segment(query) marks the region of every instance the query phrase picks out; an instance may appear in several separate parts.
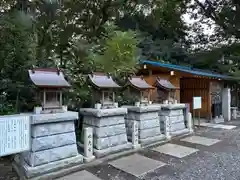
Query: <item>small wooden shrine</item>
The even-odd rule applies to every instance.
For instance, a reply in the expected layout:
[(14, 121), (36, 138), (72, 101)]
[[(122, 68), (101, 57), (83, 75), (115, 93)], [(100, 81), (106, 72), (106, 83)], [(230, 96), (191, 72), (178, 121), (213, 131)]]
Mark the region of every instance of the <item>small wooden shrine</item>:
[(131, 76), (133, 77), (129, 77), (127, 82), (125, 86), (128, 90), (128, 93), (132, 96), (137, 96), (140, 103), (143, 104), (148, 104), (150, 100), (150, 90), (155, 88), (153, 87), (146, 82), (142, 76)]
[(99, 103), (101, 104), (101, 108), (113, 108), (115, 103), (115, 94), (116, 90), (121, 88), (112, 78), (110, 74), (98, 73), (93, 73), (89, 75), (88, 74), (89, 80), (93, 88), (92, 96), (94, 104), (95, 103)]
[(63, 97), (62, 92), (64, 88), (66, 88), (70, 87), (70, 85), (66, 80), (63, 73), (60, 69), (46, 68), (34, 68), (36, 69), (29, 70), (29, 76), (34, 85), (37, 87), (37, 91), (36, 98), (40, 101), (42, 110), (41, 114), (42, 113), (51, 113), (62, 112), (63, 108)]
[(157, 87), (158, 101), (160, 103), (164, 103), (162, 102), (167, 101), (171, 103), (175, 103), (176, 97), (176, 92), (177, 88), (169, 81), (166, 79), (162, 79), (158, 77), (157, 78), (155, 83), (156, 89)]

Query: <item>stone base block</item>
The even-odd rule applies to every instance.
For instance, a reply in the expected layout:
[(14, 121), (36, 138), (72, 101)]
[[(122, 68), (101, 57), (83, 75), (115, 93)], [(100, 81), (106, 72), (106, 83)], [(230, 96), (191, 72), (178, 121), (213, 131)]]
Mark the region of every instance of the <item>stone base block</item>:
[(77, 155), (77, 156), (61, 160), (38, 166), (34, 167), (31, 167), (24, 161), (21, 162), (19, 157), (16, 157), (14, 163), (13, 162), (13, 167), (21, 178), (21, 180), (34, 179), (38, 179), (38, 177), (54, 172), (56, 172), (60, 170), (76, 166), (83, 163), (83, 156), (81, 155)]
[[(156, 127), (159, 127), (160, 126), (159, 122), (159, 118), (154, 118), (156, 119), (146, 120), (137, 121), (138, 123), (138, 129), (148, 129)], [(134, 120), (126, 120), (126, 127), (130, 130), (128, 131), (132, 131), (132, 124)]]
[(133, 143), (132, 148), (134, 149), (138, 149), (136, 150), (141, 149), (141, 145), (140, 144), (134, 145)]
[(83, 121), (84, 124), (96, 127), (100, 127), (116, 125), (123, 124), (125, 123), (124, 115), (119, 115), (115, 116), (98, 117), (90, 116), (84, 116)]
[(155, 128), (140, 130), (139, 131), (139, 139), (145, 139), (150, 137), (154, 137), (160, 135), (161, 135), (160, 128), (161, 127), (155, 127)]
[(133, 119), (138, 121), (143, 120), (149, 120), (158, 118), (158, 111), (154, 112), (147, 112), (143, 113), (129, 112), (127, 115), (127, 119)]
[(189, 129), (185, 129), (187, 128), (181, 130), (175, 131), (170, 133), (171, 136), (176, 136), (190, 133)]
[(224, 118), (222, 117), (217, 117), (213, 119), (213, 123), (218, 123), (216, 124), (220, 123), (224, 123)]
[(111, 154), (119, 152), (125, 150), (132, 149), (132, 143), (127, 143), (125, 144), (119, 145), (112, 147), (111, 147), (104, 149), (100, 150), (94, 149), (93, 152), (94, 150), (94, 154), (97, 158), (105, 156)]
[(170, 131), (171, 132), (182, 130), (186, 128), (185, 124), (183, 123), (185, 122), (179, 122), (181, 123), (171, 124)]
[(152, 143), (156, 143), (158, 141), (162, 141), (166, 139), (165, 135), (164, 135), (160, 134), (162, 135), (147, 138), (145, 139), (139, 139), (140, 144), (143, 145), (148, 145)]
[[(112, 136), (118, 135), (126, 133), (126, 129), (125, 124), (120, 124), (116, 125), (100, 127), (93, 127), (93, 135), (98, 138), (102, 138)], [(92, 126), (84, 124), (83, 125), (83, 129), (87, 127), (92, 127)]]
[(38, 166), (63, 159), (77, 156), (78, 153), (76, 144), (71, 144), (73, 145), (69, 145), (55, 148), (42, 151), (34, 152), (27, 152), (23, 153), (23, 156), (25, 160), (29, 165), (34, 166)]
[(93, 161), (95, 158), (95, 156), (87, 157), (84, 156), (83, 158), (85, 163), (87, 163)]
[(93, 137), (93, 147), (99, 150), (108, 148), (127, 143), (127, 137), (126, 132), (125, 134), (121, 134), (117, 135), (104, 138), (99, 138)]

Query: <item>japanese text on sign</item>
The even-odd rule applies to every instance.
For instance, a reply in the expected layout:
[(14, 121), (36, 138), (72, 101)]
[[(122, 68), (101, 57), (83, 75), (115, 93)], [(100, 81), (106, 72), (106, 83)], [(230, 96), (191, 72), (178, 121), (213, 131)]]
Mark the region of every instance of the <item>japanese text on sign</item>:
[(0, 117), (0, 157), (25, 151), (30, 150), (30, 120), (29, 116), (15, 115), (11, 116), (4, 116)]

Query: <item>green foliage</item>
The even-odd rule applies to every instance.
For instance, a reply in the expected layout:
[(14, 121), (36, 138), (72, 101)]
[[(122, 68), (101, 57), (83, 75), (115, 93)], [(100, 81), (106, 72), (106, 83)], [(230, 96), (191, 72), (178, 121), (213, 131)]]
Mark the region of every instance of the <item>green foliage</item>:
[[(240, 5), (239, 1), (233, 0), (205, 0), (207, 1), (193, 0), (190, 6), (190, 11), (191, 15), (196, 21), (192, 28), (195, 34), (192, 40), (195, 48), (197, 52), (194, 52), (192, 56), (194, 60), (196, 66), (209, 69), (215, 70), (222, 73), (230, 73), (234, 75), (239, 74), (239, 57), (240, 47), (239, 43), (240, 33), (239, 29), (240, 25), (239, 17), (240, 9)], [(204, 33), (202, 26), (207, 27), (210, 33)], [(223, 61), (220, 60), (224, 57)]]
[[(129, 0), (67, 0), (63, 1), (51, 0), (36, 0), (32, 1), (12, 0), (0, 2), (0, 25), (1, 29), (0, 36), (0, 84), (0, 96), (5, 96), (0, 100), (5, 104), (0, 107), (0, 113), (31, 109), (35, 102), (33, 98), (34, 88), (29, 85), (27, 71), (33, 65), (41, 67), (52, 67), (61, 66), (72, 85), (70, 92), (66, 92), (65, 102), (69, 104), (71, 108), (76, 110), (80, 107), (91, 105), (91, 89), (86, 81), (86, 75), (93, 71), (99, 71), (110, 72), (118, 83), (123, 85), (128, 75), (136, 72), (138, 68), (138, 62), (140, 58), (144, 58), (177, 64), (189, 64), (195, 67), (207, 68), (221, 72), (239, 75), (239, 36), (239, 2), (232, 0), (207, 1), (189, 0), (139, 0), (135, 1)], [(196, 18), (200, 18), (200, 22), (210, 25), (215, 24), (214, 32), (209, 38), (205, 35), (199, 25), (188, 27), (181, 16), (188, 11)], [(120, 93), (120, 104), (127, 104), (136, 101), (135, 97), (130, 97), (124, 93)], [(195, 32), (196, 36), (188, 34), (190, 28)], [(225, 56), (224, 62), (218, 60)], [(197, 47), (193, 52), (192, 46)]]
[(114, 32), (108, 33), (111, 35), (107, 38), (106, 38), (102, 46), (103, 46), (103, 51), (100, 53), (95, 55), (94, 57), (94, 61), (96, 64), (98, 69), (107, 72), (111, 73), (115, 76), (124, 75), (122, 74), (128, 75), (126, 74), (134, 73), (137, 69), (137, 65), (139, 61), (139, 51), (137, 47), (138, 42), (137, 35), (135, 32), (131, 31), (127, 31), (125, 32), (117, 30), (112, 31)]
[(135, 105), (135, 102), (139, 101), (139, 97), (136, 95), (130, 94), (126, 92), (120, 92), (116, 98), (116, 100), (119, 104), (119, 106), (128, 105)]
[(19, 111), (21, 108), (19, 107), (27, 106), (28, 102), (32, 98), (31, 89), (27, 81), (27, 71), (34, 63), (35, 58), (36, 42), (35, 37), (32, 31), (30, 24), (20, 20), (26, 15), (20, 12), (16, 11), (4, 16), (0, 16), (0, 25), (2, 28), (0, 34), (0, 44), (1, 48), (0, 59), (1, 60), (0, 67), (0, 82), (1, 80), (0, 94), (5, 94), (6, 98), (2, 101), (6, 101), (6, 106), (2, 107), (3, 108), (13, 106), (15, 109), (15, 111)]
[(142, 58), (173, 63), (182, 63), (186, 61), (188, 54), (186, 49), (188, 48), (188, 41), (186, 40), (186, 36), (188, 28), (186, 24), (181, 17), (182, 14), (186, 12), (187, 6), (188, 1), (177, 0), (165, 1), (167, 0), (159, 1), (155, 0), (149, 2), (147, 6), (143, 10), (136, 13), (128, 14), (126, 15), (117, 22), (119, 26), (124, 29), (140, 30), (142, 38), (139, 47), (142, 53)]

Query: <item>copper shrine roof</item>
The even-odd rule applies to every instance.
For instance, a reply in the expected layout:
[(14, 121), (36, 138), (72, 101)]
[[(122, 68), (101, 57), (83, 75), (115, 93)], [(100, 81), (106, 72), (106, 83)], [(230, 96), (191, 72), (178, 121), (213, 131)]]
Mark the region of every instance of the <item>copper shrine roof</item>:
[(178, 89), (169, 81), (169, 80), (157, 78), (156, 83), (156, 85), (161, 87), (165, 89), (172, 90)]
[(141, 89), (151, 89), (155, 87), (153, 87), (146, 82), (143, 78), (139, 76), (134, 76), (136, 77), (129, 77), (128, 79), (128, 83), (136, 88)]
[(98, 87), (99, 88), (119, 88), (121, 87), (117, 84), (115, 82), (110, 75), (106, 75), (102, 73), (92, 73), (94, 74), (90, 74), (89, 77), (90, 80), (93, 84), (94, 85)]
[(39, 69), (41, 68), (35, 68), (37, 69), (29, 70), (28, 70), (30, 78), (35, 85), (41, 87), (56, 87), (61, 88), (66, 87), (70, 87), (70, 85), (66, 80), (64, 77), (63, 72), (57, 69), (45, 68)]

